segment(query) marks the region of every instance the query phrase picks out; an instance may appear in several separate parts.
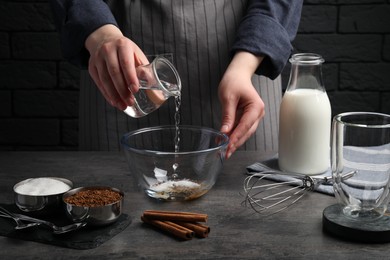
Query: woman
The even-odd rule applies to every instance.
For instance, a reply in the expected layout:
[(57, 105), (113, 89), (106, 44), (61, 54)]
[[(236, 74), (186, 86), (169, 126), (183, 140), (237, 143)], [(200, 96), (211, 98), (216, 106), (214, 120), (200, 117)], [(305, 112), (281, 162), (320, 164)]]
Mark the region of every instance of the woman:
[(138, 83), (135, 73), (135, 66), (149, 63), (146, 55), (167, 54), (171, 56), (182, 80), (181, 124), (201, 125), (216, 128), (229, 135), (230, 141), (227, 152), (227, 158), (239, 147), (245, 143), (242, 149), (251, 150), (277, 150), (277, 136), (278, 112), (281, 96), (281, 87), (279, 75), (292, 51), (291, 42), (295, 36), (299, 22), (302, 4), (302, 0), (241, 0), (135, 0), (113, 1), (89, 0), (52, 0), (53, 8), (60, 33), (65, 58), (82, 67), (88, 67), (89, 74), (82, 72), (80, 95), (80, 150), (120, 150), (119, 139), (122, 134), (131, 130), (152, 125), (173, 124), (174, 107), (172, 103), (166, 104), (157, 111), (141, 119), (130, 118), (121, 111), (135, 102), (131, 93), (138, 90)]

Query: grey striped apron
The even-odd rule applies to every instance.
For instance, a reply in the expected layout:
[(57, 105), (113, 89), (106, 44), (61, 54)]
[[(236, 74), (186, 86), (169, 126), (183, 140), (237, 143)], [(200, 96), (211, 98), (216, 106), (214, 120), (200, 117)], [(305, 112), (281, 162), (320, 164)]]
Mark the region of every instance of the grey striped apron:
[[(233, 41), (236, 29), (245, 10), (246, 1), (230, 0), (123, 0), (108, 2), (124, 34), (135, 42), (147, 55), (168, 54), (179, 72), (182, 82), (181, 124), (208, 126), (215, 129), (220, 129), (221, 123), (221, 107), (217, 93), (218, 85), (230, 60), (229, 51)], [(107, 103), (89, 76), (87, 71), (83, 71), (81, 76), (79, 130), (79, 144), (80, 150), (120, 150), (120, 138), (124, 133), (144, 127), (161, 125), (174, 124), (174, 116), (175, 106), (173, 97), (156, 111), (143, 118), (135, 119), (112, 107)], [(262, 76), (254, 75), (252, 81), (265, 104), (265, 115), (256, 132), (240, 149), (264, 151), (277, 151), (279, 108), (281, 97), (281, 82), (280, 77), (273, 81)]]

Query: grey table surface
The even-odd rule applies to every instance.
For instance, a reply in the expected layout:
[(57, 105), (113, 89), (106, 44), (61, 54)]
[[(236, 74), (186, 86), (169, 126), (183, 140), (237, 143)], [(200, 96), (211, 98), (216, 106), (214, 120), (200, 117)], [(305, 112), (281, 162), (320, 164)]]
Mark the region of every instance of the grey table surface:
[[(311, 192), (287, 211), (266, 218), (253, 213), (251, 209), (242, 206), (243, 197), (242, 192), (246, 166), (252, 163), (270, 157), (254, 152), (236, 152), (231, 159), (227, 160), (215, 186), (204, 196), (196, 200), (185, 202), (159, 202), (149, 198), (135, 188), (133, 180), (129, 173), (123, 152), (0, 152), (0, 203), (13, 203), (13, 185), (19, 181), (31, 177), (50, 176), (63, 177), (72, 180), (75, 186), (107, 185), (117, 187), (125, 192), (124, 212), (132, 216), (132, 223), (122, 232), (95, 249), (83, 250), (70, 249), (38, 243), (0, 237), (0, 259), (175, 259), (314, 259), (388, 259), (390, 255), (390, 244), (368, 244), (345, 241), (324, 233), (322, 227), (322, 212), (328, 206), (337, 202), (332, 196)], [(208, 214), (208, 224), (211, 228), (210, 237), (203, 239), (193, 239), (189, 241), (181, 241), (143, 225), (139, 218), (146, 209), (174, 210), (200, 212)]]

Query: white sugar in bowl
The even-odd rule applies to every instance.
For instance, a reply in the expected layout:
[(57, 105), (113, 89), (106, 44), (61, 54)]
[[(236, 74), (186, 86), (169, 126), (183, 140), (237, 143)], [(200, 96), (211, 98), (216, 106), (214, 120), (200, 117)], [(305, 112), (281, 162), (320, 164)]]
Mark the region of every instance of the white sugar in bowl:
[(73, 184), (70, 180), (62, 178), (52, 177), (41, 177), (37, 178), (30, 178), (22, 181), (14, 185), (13, 189), (14, 191), (14, 197), (15, 203), (19, 209), (26, 212), (44, 213), (51, 213), (62, 208), (62, 195), (66, 192), (73, 188)]

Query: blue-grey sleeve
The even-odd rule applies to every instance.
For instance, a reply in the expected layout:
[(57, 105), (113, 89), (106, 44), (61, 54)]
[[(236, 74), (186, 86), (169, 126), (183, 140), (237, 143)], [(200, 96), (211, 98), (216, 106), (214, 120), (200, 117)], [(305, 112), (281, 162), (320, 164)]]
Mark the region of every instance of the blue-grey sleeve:
[(54, 16), (54, 20), (60, 34), (60, 38), (63, 57), (72, 63), (81, 67), (87, 67), (89, 56), (84, 44), (87, 37), (98, 28), (106, 24), (113, 24), (117, 26), (117, 23), (108, 6), (103, 0), (51, 0), (51, 4)]
[(234, 44), (232, 48), (233, 53), (242, 50), (250, 52), (258, 56), (263, 56), (265, 57), (255, 74), (263, 75), (272, 79), (276, 78), (280, 74), (292, 52), (293, 48), (291, 43), (296, 35), (301, 15), (303, 0), (249, 0), (247, 11), (242, 20), (239, 26)]

